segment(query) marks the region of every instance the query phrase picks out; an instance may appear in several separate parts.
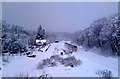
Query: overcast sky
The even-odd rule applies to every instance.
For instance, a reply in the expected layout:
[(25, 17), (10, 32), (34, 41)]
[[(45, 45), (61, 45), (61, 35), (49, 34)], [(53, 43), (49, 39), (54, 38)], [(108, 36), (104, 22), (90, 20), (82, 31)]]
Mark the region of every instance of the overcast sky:
[(9, 2), (7, 3), (2, 3), (2, 19), (7, 21), (8, 23), (17, 25), (22, 26), (26, 29), (31, 30), (37, 30), (37, 27), (41, 24), (44, 29), (49, 31), (62, 32), (72, 32), (85, 29), (85, 28), (89, 27), (89, 26), (93, 21), (102, 17), (108, 16), (112, 14), (117, 13), (118, 9), (118, 4), (114, 2), (94, 2), (82, 3), (84, 2), (70, 2), (66, 2), (59, 3), (61, 2), (56, 3), (48, 2), (49, 3), (41, 2)]

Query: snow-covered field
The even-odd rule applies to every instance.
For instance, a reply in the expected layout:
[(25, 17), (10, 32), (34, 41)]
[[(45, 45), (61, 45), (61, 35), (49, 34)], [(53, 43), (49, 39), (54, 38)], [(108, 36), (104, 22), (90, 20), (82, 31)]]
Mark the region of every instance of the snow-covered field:
[[(2, 56), (0, 54), (0, 68), (2, 68)], [(0, 69), (0, 79), (2, 76), (2, 69)]]
[[(60, 49), (64, 49), (64, 42), (66, 41), (62, 41), (58, 43), (52, 43), (48, 51), (44, 52), (37, 51), (37, 49), (34, 50), (34, 52), (36, 55), (36, 57), (34, 58), (29, 58), (25, 56), (15, 56), (11, 58), (10, 63), (3, 65), (2, 76), (5, 77), (22, 77), (27, 76), (34, 77), (38, 77), (43, 74), (48, 74), (53, 77), (100, 77), (100, 75), (96, 74), (97, 71), (102, 70), (104, 71), (106, 69), (111, 71), (113, 77), (118, 77), (118, 60), (117, 58), (107, 57), (101, 56), (91, 52), (92, 51), (86, 51), (82, 48), (78, 48), (80, 49), (78, 51), (73, 53), (72, 56), (74, 56), (82, 61), (82, 64), (77, 67), (66, 67), (62, 65), (58, 65), (54, 67), (45, 67), (42, 69), (37, 69), (38, 63), (42, 61), (41, 60), (48, 58), (49, 58), (53, 55), (55, 55), (58, 50), (55, 50), (56, 48), (60, 50)], [(46, 45), (46, 47), (41, 50), (45, 50), (47, 47)], [(66, 56), (65, 54), (64, 57)]]

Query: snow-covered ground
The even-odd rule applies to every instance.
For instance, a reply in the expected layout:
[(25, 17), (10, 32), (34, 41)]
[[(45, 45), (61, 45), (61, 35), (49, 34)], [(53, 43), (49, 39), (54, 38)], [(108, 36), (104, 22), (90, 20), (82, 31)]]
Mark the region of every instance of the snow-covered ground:
[[(99, 70), (103, 70), (104, 71), (106, 69), (111, 71), (113, 77), (118, 77), (118, 60), (117, 58), (107, 57), (101, 56), (91, 52), (92, 51), (86, 51), (82, 48), (78, 48), (80, 49), (78, 51), (73, 53), (72, 56), (74, 56), (82, 61), (82, 64), (77, 67), (72, 68), (70, 67), (65, 67), (62, 65), (58, 65), (54, 67), (45, 67), (42, 69), (37, 69), (38, 63), (42, 61), (44, 59), (52, 57), (50, 56), (57, 54), (55, 53), (62, 49), (65, 49), (64, 42), (66, 41), (62, 41), (58, 43), (52, 43), (48, 51), (41, 52), (36, 50), (35, 48), (34, 52), (36, 55), (36, 57), (34, 58), (29, 58), (25, 56), (15, 56), (11, 58), (10, 63), (7, 64), (3, 66), (2, 75), (4, 77), (15, 77), (26, 76), (26, 75), (34, 77), (38, 77), (43, 74), (48, 74), (53, 77), (101, 77), (95, 73)], [(46, 45), (46, 47), (41, 50), (45, 50), (47, 47)], [(59, 50), (56, 50), (57, 49)]]
[(0, 54), (0, 69), (1, 67), (0, 72), (0, 79), (1, 79), (2, 75), (2, 56)]

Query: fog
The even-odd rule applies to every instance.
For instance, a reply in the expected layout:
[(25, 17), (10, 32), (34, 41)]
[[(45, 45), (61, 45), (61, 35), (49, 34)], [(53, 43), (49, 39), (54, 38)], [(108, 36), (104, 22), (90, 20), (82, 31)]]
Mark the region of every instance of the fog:
[(5, 2), (3, 3), (2, 4), (2, 19), (7, 21), (8, 23), (21, 26), (25, 28), (27, 30), (37, 30), (38, 26), (41, 24), (44, 29), (48, 31), (59, 32), (69, 32), (71, 33), (75, 31), (82, 30), (90, 26), (91, 23), (95, 20), (103, 17), (108, 16), (112, 14), (117, 13), (118, 9), (118, 3), (116, 2), (70, 2), (72, 3), (68, 2)]

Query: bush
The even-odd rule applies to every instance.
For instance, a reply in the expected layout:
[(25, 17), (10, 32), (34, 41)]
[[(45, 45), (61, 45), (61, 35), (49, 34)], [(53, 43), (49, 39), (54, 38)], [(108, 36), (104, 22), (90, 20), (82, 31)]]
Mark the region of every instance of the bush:
[(57, 62), (60, 63), (60, 64), (65, 66), (66, 68), (67, 66), (74, 67), (79, 66), (82, 62), (81, 61), (76, 59), (74, 56), (65, 58), (62, 58), (58, 55), (54, 55), (49, 58), (51, 59), (46, 58), (48, 59), (41, 60), (43, 61), (39, 63), (37, 67), (37, 69), (43, 69), (46, 65), (48, 67), (52, 67), (57, 66)]
[(38, 64), (37, 69), (43, 69), (44, 67), (44, 66), (41, 62), (39, 63)]
[(37, 69), (42, 69), (46, 66), (51, 67), (57, 66), (57, 63), (53, 61), (52, 61), (49, 59), (43, 59), (45, 60), (41, 60), (43, 61), (39, 63), (37, 67)]
[(112, 72), (111, 71), (106, 69), (107, 70), (99, 70), (95, 73), (103, 77), (107, 78), (111, 78), (112, 76)]
[(52, 67), (57, 66), (57, 63), (55, 62), (51, 62), (49, 66), (50, 67)]
[(62, 59), (63, 60), (59, 62), (66, 67), (68, 66), (73, 67), (78, 66), (82, 63), (79, 59), (78, 61), (74, 56), (70, 57), (69, 57)]
[(2, 57), (3, 64), (4, 66), (7, 62), (8, 64), (10, 61), (9, 57), (5, 56)]
[(47, 58), (48, 59), (44, 59), (42, 62), (43, 65), (46, 66), (50, 64), (51, 60)]
[(59, 61), (63, 59), (58, 55), (54, 55), (50, 57), (50, 60), (53, 61)]

